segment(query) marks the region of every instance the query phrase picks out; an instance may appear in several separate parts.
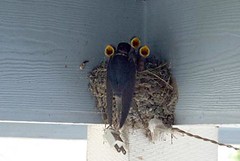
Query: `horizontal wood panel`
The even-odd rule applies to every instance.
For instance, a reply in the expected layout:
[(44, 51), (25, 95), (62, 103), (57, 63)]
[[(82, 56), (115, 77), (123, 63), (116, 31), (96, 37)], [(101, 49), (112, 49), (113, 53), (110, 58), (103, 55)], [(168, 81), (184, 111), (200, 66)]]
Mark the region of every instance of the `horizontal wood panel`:
[(87, 126), (83, 125), (63, 124), (45, 124), (33, 123), (35, 124), (29, 123), (16, 123), (10, 122), (12, 123), (6, 122), (1, 122), (0, 125), (1, 132), (0, 133), (0, 137), (13, 137), (34, 138), (39, 138), (60, 139), (87, 139)]
[(222, 127), (223, 128), (219, 128), (219, 142), (227, 144), (240, 144), (240, 128), (236, 128)]
[(236, 0), (227, 1), (221, 0), (203, 0), (199, 1), (189, 0), (175, 0), (165, 1), (151, 0), (147, 2), (147, 19), (145, 29), (146, 35), (146, 39), (152, 48), (152, 52), (167, 60), (172, 63), (173, 72), (177, 80), (179, 91), (179, 102), (176, 109), (176, 124), (209, 124), (213, 123), (220, 124), (233, 124), (240, 123), (240, 67), (239, 63), (240, 57), (240, 1)]
[[(125, 0), (117, 2), (109, 0), (104, 1), (54, 0), (35, 1), (27, 0), (2, 0), (0, 3), (0, 120), (25, 121), (51, 122), (74, 123), (101, 123), (100, 115), (95, 107), (95, 101), (88, 90), (88, 72), (101, 61), (105, 59), (103, 52), (105, 45), (110, 43), (115, 44), (121, 41), (128, 41), (134, 35), (142, 36), (142, 15), (143, 7), (142, 2)], [(79, 70), (79, 64), (85, 60), (90, 60), (83, 72)]]

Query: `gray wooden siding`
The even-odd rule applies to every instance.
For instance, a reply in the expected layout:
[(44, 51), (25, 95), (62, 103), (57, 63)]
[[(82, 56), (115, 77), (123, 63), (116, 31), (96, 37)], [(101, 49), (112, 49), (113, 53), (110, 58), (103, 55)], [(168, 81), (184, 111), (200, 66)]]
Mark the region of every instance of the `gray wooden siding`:
[[(0, 120), (25, 121), (52, 122), (97, 123), (101, 122), (100, 116), (97, 112), (93, 98), (88, 90), (88, 81), (87, 76), (89, 71), (101, 61), (105, 59), (103, 53), (105, 45), (110, 43), (115, 44), (121, 41), (127, 41), (134, 35), (142, 36), (142, 28), (143, 6), (141, 1), (133, 1), (123, 0), (119, 1), (105, 0), (104, 1), (96, 0), (87, 1), (81, 0), (41, 0), (37, 1), (31, 0), (1, 0), (0, 3)], [(79, 71), (79, 65), (85, 59), (90, 61), (85, 70)]]
[[(240, 2), (236, 0), (225, 1), (221, 0), (203, 0), (199, 1), (189, 0), (150, 0), (146, 1), (134, 0), (124, 0), (118, 1), (106, 0), (102, 1), (98, 0), (85, 1), (81, 0), (41, 0), (37, 1), (29, 0), (0, 0), (0, 120), (70, 123), (101, 123), (100, 115), (95, 108), (94, 100), (88, 90), (88, 85), (87, 73), (104, 58), (103, 51), (105, 45), (109, 43), (115, 44), (121, 41), (127, 41), (134, 35), (140, 36), (151, 48), (152, 54), (159, 55), (171, 61), (174, 73), (178, 82), (180, 98), (176, 111), (177, 124), (187, 124), (240, 123), (240, 67), (239, 63), (240, 57)], [(85, 70), (79, 71), (79, 64), (86, 59), (90, 61)]]
[(19, 122), (18, 123), (10, 122), (12, 123), (5, 122), (1, 122), (0, 125), (0, 137), (13, 137), (34, 138), (39, 138), (60, 139), (87, 139), (87, 126), (83, 125), (69, 124), (47, 124)]
[(219, 128), (218, 141), (222, 143), (229, 144), (240, 144), (240, 128), (238, 127), (231, 128), (229, 127), (221, 127), (223, 128)]
[(179, 102), (176, 109), (177, 124), (208, 124), (215, 123), (219, 124), (230, 123), (240, 123), (240, 32), (240, 0), (232, 0), (228, 1), (222, 0), (171, 0), (167, 1), (151, 0), (147, 2), (147, 20), (145, 26), (146, 38), (147, 42), (151, 45), (152, 53), (160, 53), (162, 57), (166, 58), (172, 63), (173, 71), (177, 79), (179, 90)]

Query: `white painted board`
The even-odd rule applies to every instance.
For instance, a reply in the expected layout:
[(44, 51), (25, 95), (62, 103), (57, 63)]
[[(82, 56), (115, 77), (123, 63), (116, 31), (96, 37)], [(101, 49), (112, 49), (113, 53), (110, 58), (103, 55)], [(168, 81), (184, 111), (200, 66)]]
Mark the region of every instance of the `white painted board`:
[[(186, 136), (176, 133), (173, 135), (176, 137), (171, 140), (171, 135), (169, 134), (158, 138), (154, 143), (149, 141), (141, 130), (137, 130), (129, 133), (128, 141), (129, 145), (128, 151), (126, 155), (119, 153), (113, 148), (112, 149), (107, 142), (103, 140), (103, 135), (104, 125), (93, 125), (88, 127), (88, 138), (87, 157), (88, 161), (109, 161), (113, 160), (120, 161), (159, 161), (193, 161), (217, 161), (218, 150), (218, 146), (207, 142)], [(198, 126), (179, 126), (178, 127), (194, 134), (195, 134), (212, 139), (217, 140), (218, 136), (218, 129), (213, 126)]]

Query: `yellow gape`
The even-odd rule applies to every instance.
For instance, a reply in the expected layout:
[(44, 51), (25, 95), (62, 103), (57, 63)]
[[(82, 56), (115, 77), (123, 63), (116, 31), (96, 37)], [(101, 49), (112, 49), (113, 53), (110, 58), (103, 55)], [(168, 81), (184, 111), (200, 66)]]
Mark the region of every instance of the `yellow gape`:
[(105, 55), (108, 57), (110, 57), (114, 55), (115, 51), (114, 47), (110, 45), (107, 45), (105, 48)]
[(146, 45), (142, 46), (139, 50), (139, 54), (144, 58), (147, 58), (150, 54), (150, 50), (148, 46)]
[(141, 44), (141, 42), (139, 38), (137, 37), (133, 37), (130, 42), (132, 47), (132, 48), (137, 49)]

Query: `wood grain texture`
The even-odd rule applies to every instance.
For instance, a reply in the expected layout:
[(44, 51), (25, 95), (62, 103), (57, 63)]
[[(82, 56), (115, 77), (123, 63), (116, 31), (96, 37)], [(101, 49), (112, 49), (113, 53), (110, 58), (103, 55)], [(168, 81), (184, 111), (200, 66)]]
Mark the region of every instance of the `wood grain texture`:
[[(110, 43), (115, 44), (121, 41), (127, 41), (134, 35), (138, 35), (150, 45), (152, 53), (167, 59), (172, 63), (173, 71), (178, 83), (180, 97), (176, 112), (176, 124), (205, 124), (240, 123), (240, 67), (239, 63), (240, 57), (240, 2), (236, 0), (227, 1), (221, 0), (204, 0), (200, 1), (186, 0), (170, 0), (129, 1), (131, 0), (116, 1), (106, 0), (102, 1), (96, 0), (91, 1), (73, 0), (66, 1), (62, 0), (1, 0), (0, 5), (0, 120), (75, 123), (101, 123), (100, 115), (95, 108), (94, 99), (88, 90), (88, 84), (87, 73), (104, 58), (103, 51), (105, 45)], [(91, 61), (83, 71), (79, 71), (79, 64), (86, 59)]]
[[(143, 25), (142, 20), (142, 2), (125, 0), (121, 1), (116, 1), (106, 0), (102, 1), (96, 0), (87, 1), (79, 0), (41, 0), (37, 1), (33, 0), (1, 0), (0, 3), (0, 120), (25, 121), (75, 123), (101, 123), (100, 115), (96, 109), (94, 99), (88, 90), (88, 81), (87, 76), (89, 71), (101, 61), (105, 59), (103, 52), (105, 45), (110, 43), (115, 44), (121, 41), (127, 41), (134, 35), (142, 36)], [(90, 60), (83, 72), (79, 70), (79, 64), (85, 60)]]
[(199, 1), (189, 0), (173, 0), (165, 1), (151, 0), (146, 2), (147, 19), (145, 22), (145, 27), (146, 39), (152, 48), (152, 52), (168, 60), (172, 63), (173, 71), (178, 83), (180, 99), (176, 109), (176, 124), (240, 124), (240, 66), (239, 62), (240, 58), (240, 0), (234, 0), (227, 1), (221, 0), (203, 0)]

